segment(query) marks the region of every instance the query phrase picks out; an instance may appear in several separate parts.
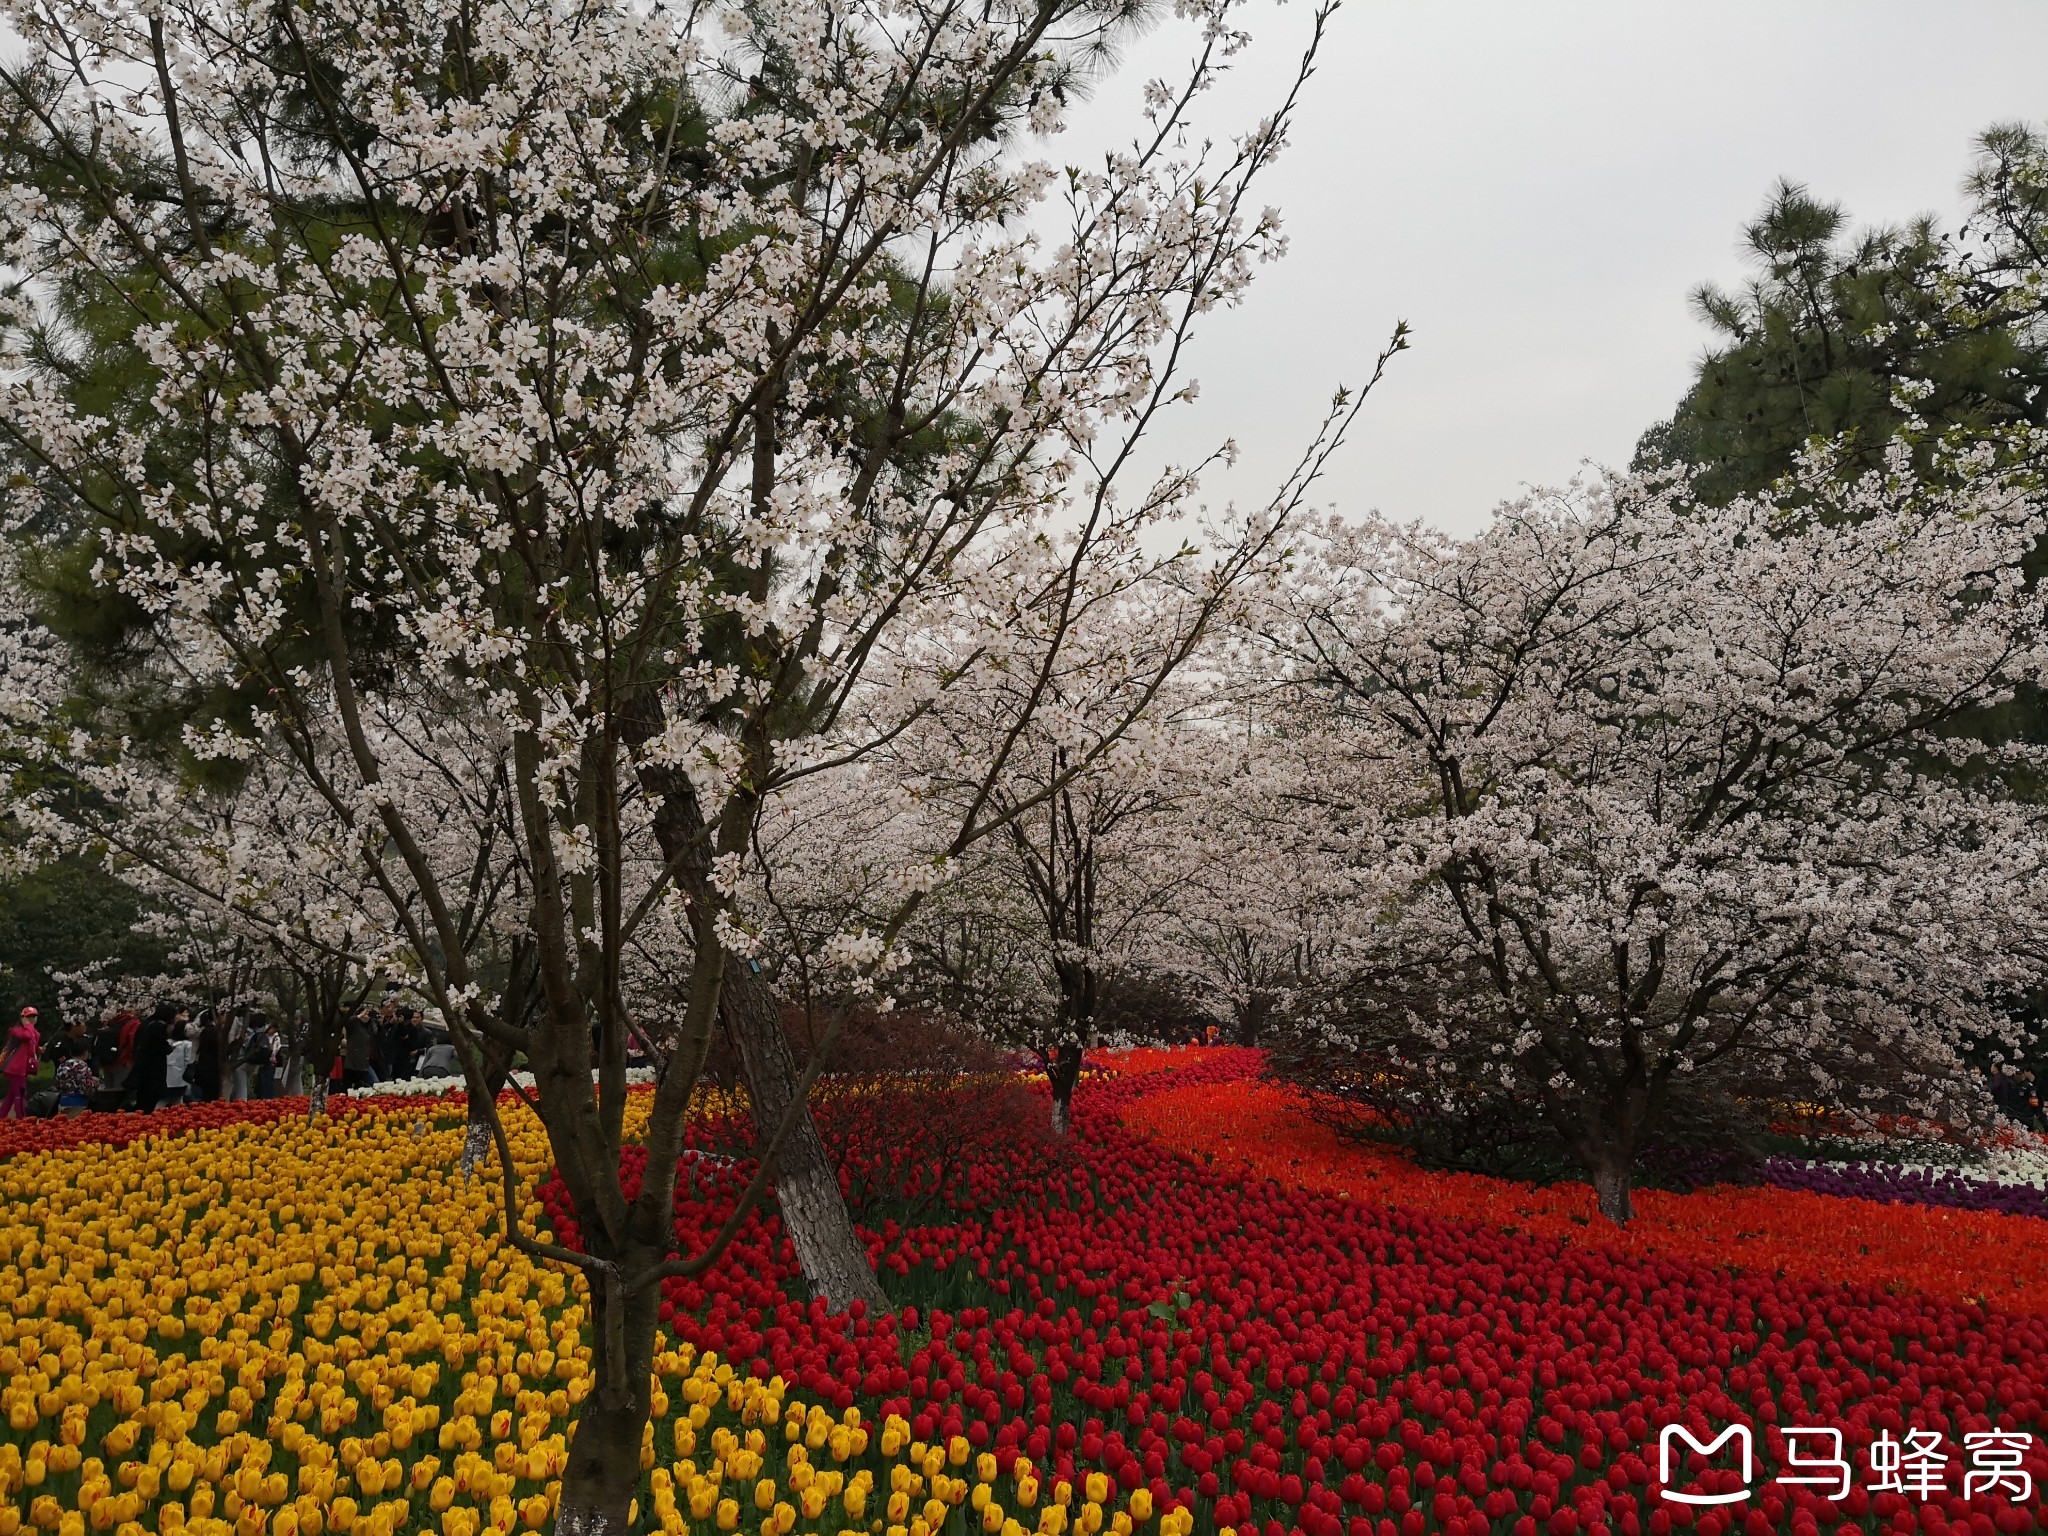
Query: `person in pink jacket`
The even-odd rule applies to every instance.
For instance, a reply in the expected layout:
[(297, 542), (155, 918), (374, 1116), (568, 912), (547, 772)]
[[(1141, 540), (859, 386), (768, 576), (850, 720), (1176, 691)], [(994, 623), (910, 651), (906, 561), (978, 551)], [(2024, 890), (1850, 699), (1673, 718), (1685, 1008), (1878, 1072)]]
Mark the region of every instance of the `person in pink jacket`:
[(38, 1013), (34, 1007), (24, 1007), (0, 1052), (0, 1074), (4, 1074), (5, 1092), (0, 1097), (0, 1118), (18, 1118), (26, 1112), (28, 1082), (39, 1064), (40, 1036), (37, 1025)]

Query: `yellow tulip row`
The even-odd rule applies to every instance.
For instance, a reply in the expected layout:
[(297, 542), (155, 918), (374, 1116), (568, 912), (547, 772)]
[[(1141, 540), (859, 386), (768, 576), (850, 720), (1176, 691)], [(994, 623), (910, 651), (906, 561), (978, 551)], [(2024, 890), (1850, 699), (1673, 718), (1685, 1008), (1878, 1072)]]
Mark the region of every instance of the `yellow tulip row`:
[[(533, 1262), (498, 1236), (499, 1180), (455, 1172), (463, 1130), (458, 1112), (395, 1108), (177, 1133), (135, 1143), (15, 1154), (0, 1173), (0, 1534), (215, 1536), (511, 1535), (552, 1521), (578, 1406), (593, 1388), (582, 1277)], [(1130, 1536), (1155, 1516), (1144, 1489), (1113, 1511), (1100, 1476), (1047, 1488), (1025, 1459), (999, 1480), (994, 1457), (914, 1440), (900, 1419), (883, 1424), (873, 1443), (857, 1409), (836, 1417), (714, 1358), (661, 1339), (641, 1457), (648, 1531), (871, 1536), (999, 1536)], [(545, 1133), (522, 1107), (506, 1117), (520, 1189), (530, 1192), (550, 1166)], [(1185, 1511), (1159, 1516), (1158, 1536), (1190, 1536)], [(529, 1192), (519, 1217), (532, 1231), (544, 1214)], [(629, 1136), (645, 1108), (629, 1104)]]
[[(0, 1531), (12, 1536), (25, 1524), (63, 1536), (187, 1528), (196, 1536), (316, 1536), (328, 1529), (382, 1536), (444, 1514), (443, 1530), (536, 1528), (550, 1519), (573, 1407), (589, 1390), (589, 1364), (575, 1344), (584, 1311), (578, 1281), (532, 1265), (494, 1233), (494, 1185), (464, 1183), (450, 1172), (461, 1132), (398, 1110), (188, 1132), (112, 1150), (95, 1146), (14, 1156), (0, 1173), (0, 1299), (0, 1405), (10, 1438), (0, 1442)], [(514, 1124), (514, 1150), (526, 1183), (545, 1168), (545, 1140), (531, 1122)]]

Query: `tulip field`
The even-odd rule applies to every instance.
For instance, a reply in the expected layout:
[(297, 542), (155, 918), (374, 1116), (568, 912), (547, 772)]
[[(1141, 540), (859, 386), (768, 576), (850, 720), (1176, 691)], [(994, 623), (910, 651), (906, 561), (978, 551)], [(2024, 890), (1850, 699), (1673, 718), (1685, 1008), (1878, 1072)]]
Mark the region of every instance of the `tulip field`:
[[(1858, 1531), (2014, 1533), (2048, 1526), (2048, 1222), (2028, 1213), (1770, 1187), (1643, 1195), (1641, 1217), (1623, 1234), (1593, 1216), (1590, 1193), (1438, 1174), (1336, 1139), (1258, 1081), (1252, 1052), (1129, 1053), (1084, 1076), (1070, 1143), (1043, 1137), (1043, 1100), (1019, 1082), (835, 1087), (819, 1115), (895, 1311), (878, 1316), (809, 1303), (774, 1215), (752, 1217), (727, 1260), (699, 1279), (668, 1281), (637, 1521), (645, 1532), (903, 1536), (1422, 1536)], [(580, 1279), (526, 1259), (497, 1235), (498, 1181), (458, 1177), (459, 1101), (392, 1096), (344, 1102), (310, 1123), (301, 1100), (1, 1125), (0, 1532), (316, 1536), (326, 1531), (486, 1536), (547, 1527), (577, 1408), (591, 1387)], [(675, 1220), (685, 1242), (717, 1226), (748, 1176), (737, 1108), (708, 1095), (696, 1118)], [(577, 1241), (537, 1123), (508, 1100), (508, 1129), (532, 1228)], [(1674, 1422), (1701, 1440), (1739, 1422), (1755, 1434), (1754, 1480), (1692, 1455), (1664, 1482), (1659, 1434)], [(1838, 1429), (1849, 1487), (1794, 1481), (1785, 1429)], [(1922, 1447), (1901, 1488), (1885, 1489), (1879, 1446)], [(1679, 1484), (1733, 1497), (1709, 1506), (1664, 1497)]]

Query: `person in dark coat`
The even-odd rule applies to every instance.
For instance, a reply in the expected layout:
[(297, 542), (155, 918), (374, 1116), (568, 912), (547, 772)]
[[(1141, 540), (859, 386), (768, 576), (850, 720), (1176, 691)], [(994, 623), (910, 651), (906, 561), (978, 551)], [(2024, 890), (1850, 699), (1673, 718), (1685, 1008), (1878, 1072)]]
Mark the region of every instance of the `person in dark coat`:
[(286, 1087), (281, 1080), (282, 1070), (286, 1064), (286, 1051), (282, 1036), (267, 1015), (259, 1012), (253, 1016), (250, 1025), (251, 1049), (261, 1052), (256, 1063), (255, 1093), (257, 1098), (266, 1100), (279, 1097)]
[(133, 1069), (135, 1041), (142, 1021), (133, 1011), (124, 1009), (109, 1016), (95, 1042), (95, 1064), (102, 1086), (109, 1091), (121, 1093), (125, 1104), (129, 1080)]
[(167, 1074), (171, 1028), (178, 1020), (181, 1011), (176, 1005), (165, 1003), (159, 1005), (141, 1025), (135, 1037), (133, 1066), (128, 1081), (131, 1107), (144, 1112), (153, 1111), (161, 1105), (167, 1094)]
[(368, 1007), (359, 1007), (345, 1021), (343, 1049), (344, 1063), (343, 1085), (346, 1090), (370, 1086), (379, 1081), (375, 1066), (377, 1051), (376, 1026)]
[(226, 1026), (225, 1009), (210, 1010), (203, 1018), (199, 1032), (194, 1063), (189, 1076), (192, 1100), (196, 1102), (214, 1101), (220, 1097), (222, 1078), (222, 1034)]

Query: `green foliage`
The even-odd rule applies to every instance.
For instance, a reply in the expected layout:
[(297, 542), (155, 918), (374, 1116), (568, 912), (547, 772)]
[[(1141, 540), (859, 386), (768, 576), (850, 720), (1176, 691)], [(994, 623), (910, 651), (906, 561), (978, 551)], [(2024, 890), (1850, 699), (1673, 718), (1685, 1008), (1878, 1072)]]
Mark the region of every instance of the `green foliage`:
[[(1646, 432), (1637, 449), (1638, 465), (1677, 461), (1699, 466), (1698, 493), (1713, 506), (1768, 487), (1789, 471), (1798, 452), (1814, 438), (1839, 444), (1849, 473), (1877, 468), (1888, 443), (1917, 419), (1935, 434), (1974, 440), (2048, 421), (2048, 352), (2026, 312), (2001, 301), (2014, 279), (2013, 255), (2024, 247), (2001, 233), (1991, 210), (2016, 178), (1984, 167), (1974, 182), (1980, 206), (1964, 236), (1951, 240), (1927, 220), (1850, 235), (1845, 210), (1782, 181), (1743, 237), (1756, 276), (1738, 293), (1705, 286), (1694, 295), (1695, 308), (1717, 335), (1672, 418)], [(1901, 390), (1918, 396), (1908, 408)]]
[(1644, 434), (1638, 461), (1686, 462), (1702, 467), (1701, 495), (1715, 505), (1774, 483), (1806, 443), (1817, 438), (1844, 445), (1850, 468), (1869, 467), (1900, 428), (1950, 441), (1999, 440), (2048, 420), (2048, 135), (2028, 125), (2006, 124), (1981, 134), (1966, 188), (1972, 203), (1961, 228), (1949, 235), (1925, 217), (1904, 226), (1851, 233), (1847, 213), (1792, 182), (1780, 182), (1743, 236), (1754, 278), (1737, 293), (1703, 286), (1693, 302), (1716, 336), (1673, 417)]
[(102, 961), (116, 974), (149, 975), (166, 969), (167, 959), (162, 941), (135, 931), (135, 924), (145, 913), (139, 892), (90, 860), (68, 859), (35, 868), (0, 887), (0, 985), (8, 996), (7, 1012), (32, 1003), (54, 1020), (59, 991), (53, 975), (77, 971)]
[[(1803, 447), (1826, 441), (1848, 475), (1876, 470), (1893, 441), (1913, 443), (1918, 474), (1937, 479), (1963, 448), (1989, 443), (2002, 458), (2040, 459), (2031, 431), (2048, 425), (2048, 136), (2029, 126), (2007, 124), (1979, 135), (1974, 169), (1965, 183), (1972, 207), (1960, 231), (1945, 235), (1929, 218), (1852, 233), (1846, 210), (1782, 180), (1742, 238), (1755, 277), (1737, 293), (1705, 285), (1694, 294), (1695, 309), (1716, 335), (1672, 418), (1649, 429), (1637, 443), (1636, 468), (1679, 463), (1695, 466), (1694, 493), (1715, 507), (1783, 483)], [(2048, 742), (2048, 697), (2029, 689), (2004, 705), (1973, 714), (1964, 733), (1987, 742)], [(2048, 539), (2023, 562), (2030, 581), (2048, 576)], [(2048, 800), (2048, 786), (2017, 772), (2013, 787), (2031, 800)]]

